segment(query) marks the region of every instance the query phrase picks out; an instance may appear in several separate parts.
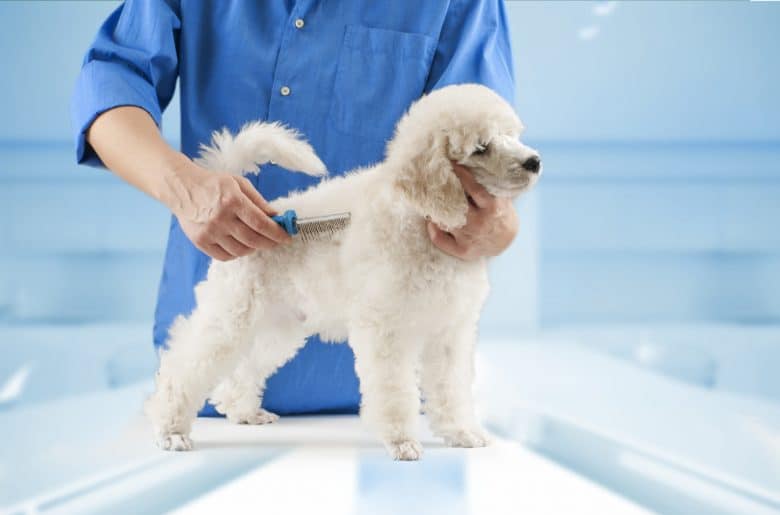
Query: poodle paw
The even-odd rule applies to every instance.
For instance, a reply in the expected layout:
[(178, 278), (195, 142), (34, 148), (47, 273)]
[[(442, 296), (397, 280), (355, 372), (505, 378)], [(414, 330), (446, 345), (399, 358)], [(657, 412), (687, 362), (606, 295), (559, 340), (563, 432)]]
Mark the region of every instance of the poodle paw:
[(392, 458), (395, 460), (406, 461), (414, 461), (419, 460), (422, 456), (423, 449), (421, 444), (415, 440), (410, 439), (408, 440), (404, 440), (392, 442), (386, 442), (385, 445)]
[(170, 451), (187, 451), (191, 450), (193, 446), (190, 437), (187, 435), (176, 433), (160, 435), (157, 440), (157, 445), (161, 450)]
[(280, 418), (276, 414), (261, 408), (262, 409), (255, 410), (251, 412), (232, 412), (228, 411), (226, 415), (229, 421), (238, 424), (260, 425), (274, 423)]
[(489, 436), (481, 429), (458, 429), (443, 433), (442, 436), (447, 446), (467, 448), (482, 447), (489, 445), (491, 440)]

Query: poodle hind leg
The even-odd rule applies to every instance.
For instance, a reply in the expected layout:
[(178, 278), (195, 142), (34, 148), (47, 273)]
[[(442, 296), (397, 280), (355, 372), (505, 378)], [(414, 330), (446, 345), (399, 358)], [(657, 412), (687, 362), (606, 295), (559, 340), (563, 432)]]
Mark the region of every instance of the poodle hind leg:
[(216, 388), (210, 398), (217, 410), (233, 423), (259, 425), (275, 422), (279, 416), (261, 407), (266, 380), (280, 367), (290, 360), (305, 343), (305, 335), (299, 330), (277, 331), (273, 336), (263, 329), (271, 324), (260, 324), (261, 336), (256, 339), (249, 356), (240, 362), (233, 373)]
[(187, 318), (179, 317), (171, 327), (168, 348), (161, 354), (155, 390), (145, 404), (146, 412), (154, 427), (159, 447), (165, 450), (189, 450), (192, 446), (189, 436), (192, 423), (214, 385), (234, 368), (241, 357), (249, 351), (253, 311), (252, 301), (249, 294), (217, 297), (208, 281), (199, 285), (198, 292), (199, 307)]
[(482, 447), (489, 444), (490, 439), (478, 422), (475, 414), (472, 391), (474, 372), (473, 356), (476, 331), (475, 327), (461, 327), (459, 331), (449, 331), (441, 337), (428, 342), (423, 352), (421, 382), (424, 399), (424, 410), (434, 434), (443, 438), (446, 444), (453, 447)]
[(236, 424), (260, 425), (275, 422), (279, 416), (261, 408), (260, 383), (264, 383), (265, 379), (261, 377), (257, 369), (253, 364), (250, 357), (240, 362), (234, 371), (216, 387), (209, 398), (216, 411), (226, 416), (229, 421)]
[(362, 397), (360, 415), (379, 435), (393, 459), (408, 461), (421, 459), (422, 453), (422, 446), (415, 436), (420, 407), (419, 392), (416, 377), (417, 354), (410, 345), (397, 335), (376, 329), (364, 327), (350, 332), (349, 340), (356, 357), (355, 365), (357, 374), (360, 380), (360, 388)]

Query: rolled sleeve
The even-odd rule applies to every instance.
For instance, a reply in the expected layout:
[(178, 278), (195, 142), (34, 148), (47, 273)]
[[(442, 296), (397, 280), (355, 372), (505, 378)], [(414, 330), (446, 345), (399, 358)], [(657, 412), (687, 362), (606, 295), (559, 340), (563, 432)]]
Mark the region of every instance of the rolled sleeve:
[(102, 113), (118, 106), (136, 106), (147, 111), (159, 127), (162, 119), (162, 112), (172, 97), (178, 72), (177, 46), (179, 19), (173, 5), (161, 0), (128, 0), (107, 19), (87, 53), (72, 96), (71, 110), (75, 136), (77, 163), (95, 166), (104, 166), (86, 139), (86, 133), (93, 122)]
[(97, 117), (104, 112), (115, 107), (124, 106), (137, 106), (147, 111), (159, 127), (161, 123), (161, 108), (153, 87), (144, 79), (128, 70), (123, 64), (112, 62), (90, 62), (84, 66), (78, 79), (73, 105), (73, 118), (77, 133), (76, 140), (77, 163), (102, 167), (102, 163), (86, 140), (86, 132)]
[(439, 38), (437, 49), (426, 86), (427, 92), (449, 85), (463, 83), (479, 83), (491, 88), (511, 103), (514, 103), (515, 85), (511, 45), (504, 3), (500, 0), (459, 0), (453, 1), (445, 19)]

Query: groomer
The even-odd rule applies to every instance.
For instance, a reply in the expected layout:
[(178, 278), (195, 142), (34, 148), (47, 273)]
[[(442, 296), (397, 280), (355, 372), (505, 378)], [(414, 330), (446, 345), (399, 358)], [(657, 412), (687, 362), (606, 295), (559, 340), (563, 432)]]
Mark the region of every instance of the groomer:
[[(272, 211), (267, 201), (312, 184), (311, 178), (268, 165), (259, 176), (240, 178), (206, 172), (190, 160), (214, 130), (226, 127), (234, 131), (250, 120), (279, 121), (304, 133), (333, 175), (382, 159), (385, 144), (402, 112), (422, 94), (449, 84), (472, 82), (487, 85), (512, 102), (514, 87), (511, 50), (504, 7), (500, 0), (397, 0), (391, 1), (337, 0), (216, 0), (128, 0), (108, 17), (86, 55), (72, 101), (78, 162), (106, 168), (167, 206), (173, 212), (155, 314), (154, 345), (163, 347), (172, 319), (194, 309), (193, 288), (206, 274), (210, 259), (229, 260), (289, 242), (288, 236), (268, 218)], [(315, 335), (297, 356), (268, 380), (263, 406), (276, 413), (351, 412), (358, 410), (359, 390), (349, 346), (323, 344)], [(488, 195), (461, 166), (453, 166), (474, 202), (466, 226), (449, 234), (429, 225), (431, 241), (443, 251), (463, 259), (497, 255), (509, 245), (518, 230), (517, 218), (511, 202)], [(161, 115), (173, 96), (178, 78), (181, 103), (181, 152), (170, 147), (160, 136)], [(202, 414), (215, 413), (208, 405)]]

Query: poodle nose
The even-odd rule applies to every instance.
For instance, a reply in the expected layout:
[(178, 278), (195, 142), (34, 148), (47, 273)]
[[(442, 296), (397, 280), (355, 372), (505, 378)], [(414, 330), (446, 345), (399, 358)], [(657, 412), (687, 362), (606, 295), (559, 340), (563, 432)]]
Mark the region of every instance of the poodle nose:
[(540, 158), (537, 156), (532, 156), (526, 160), (521, 164), (522, 168), (532, 173), (538, 173), (540, 166)]

